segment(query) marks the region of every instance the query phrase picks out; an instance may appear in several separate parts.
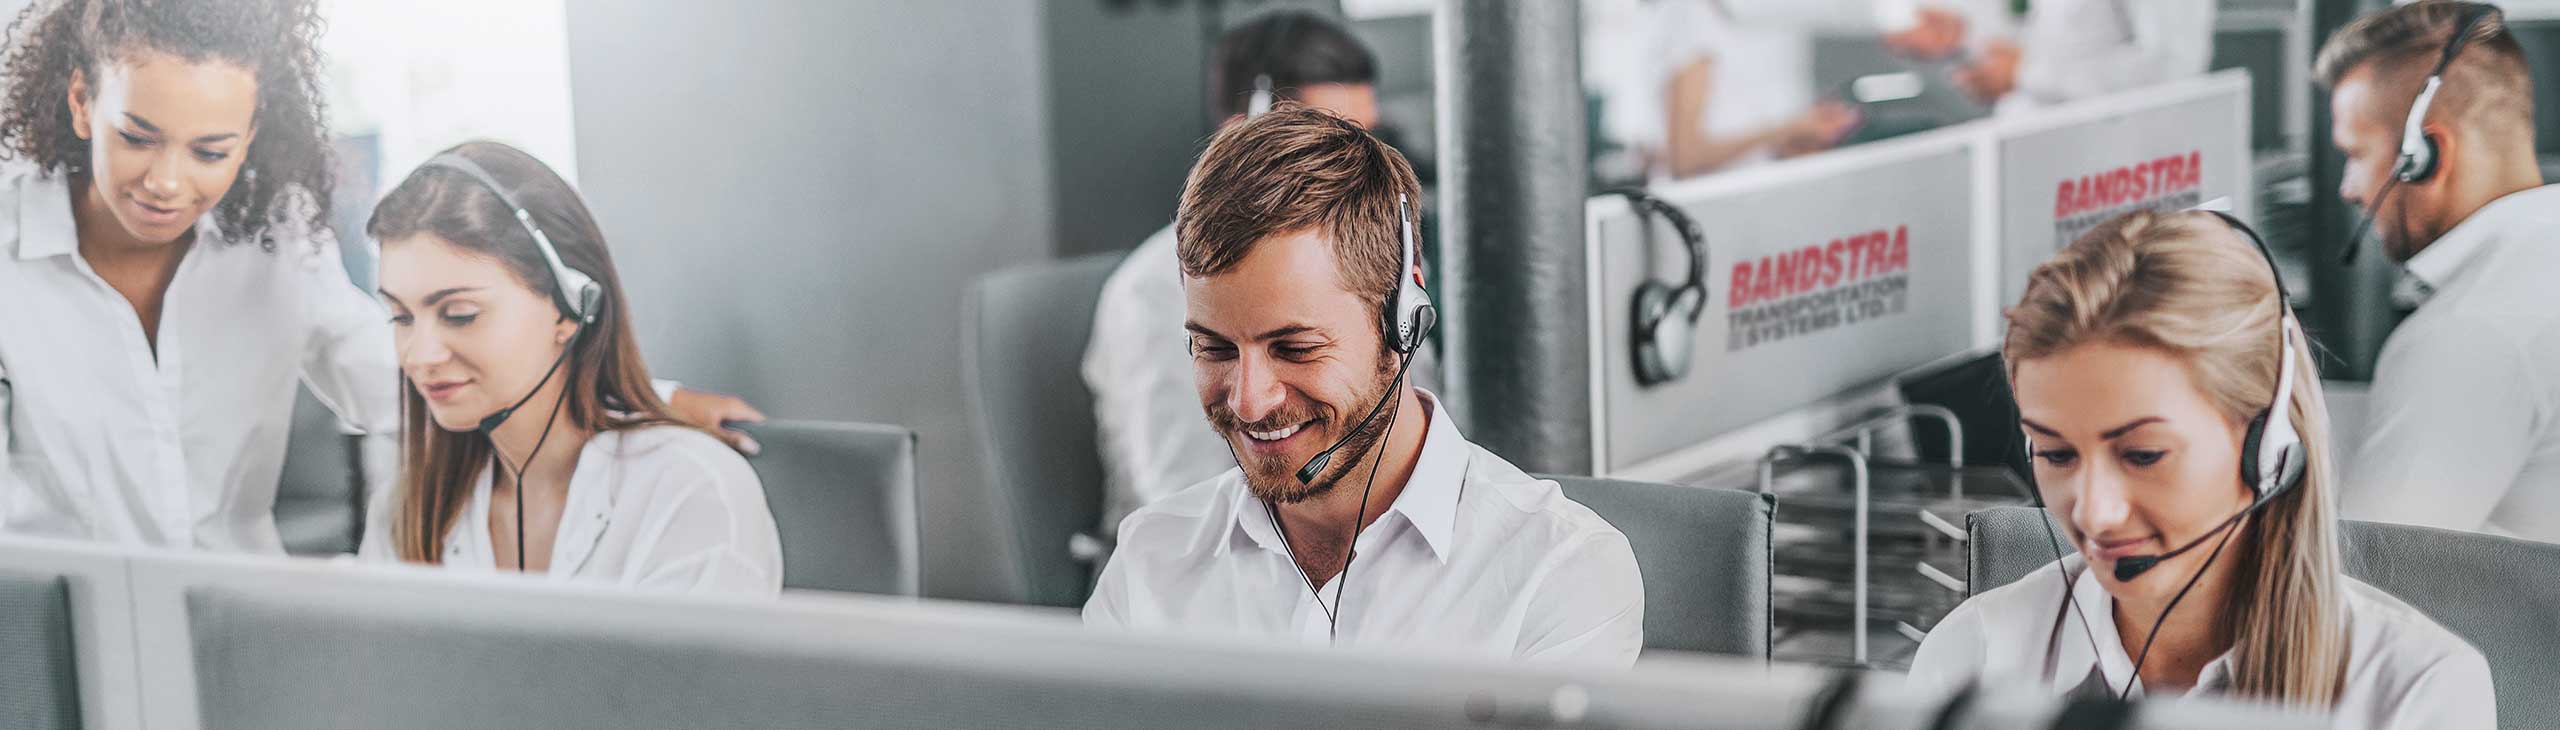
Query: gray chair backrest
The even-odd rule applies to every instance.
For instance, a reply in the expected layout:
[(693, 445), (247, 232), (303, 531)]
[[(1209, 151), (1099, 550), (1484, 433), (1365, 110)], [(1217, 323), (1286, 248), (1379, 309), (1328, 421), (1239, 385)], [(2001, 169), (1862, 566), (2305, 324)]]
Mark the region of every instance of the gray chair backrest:
[(68, 582), (61, 576), (0, 570), (0, 728), (40, 730), (73, 730), (82, 727), (75, 662)]
[(1103, 468), (1096, 443), (1093, 400), (1080, 375), (1099, 292), (1122, 254), (1103, 254), (994, 272), (971, 285), (964, 306), (963, 366), (973, 428), (985, 454), (988, 487), (1010, 558), (1014, 601), (1059, 606), (1080, 606), (1088, 592), (1093, 568), (1069, 555), (1070, 537), (1097, 528), (1103, 504)]
[(1771, 581), (1773, 496), (1751, 492), (1586, 477), (1546, 476), (1558, 483), (1569, 498), (1591, 509), (1627, 535), (1643, 577), (1645, 600), (1645, 647), (1768, 658), (1771, 644)]
[[(2420, 527), (2344, 520), (2342, 537), (2346, 574), (2391, 594), (2453, 631), (2483, 653), (2493, 671), (2501, 728), (2560, 728), (2560, 661), (2560, 599), (2560, 545)], [(2007, 584), (2055, 559), (2041, 522), (2046, 520), (2043, 510), (2029, 507), (2005, 507), (1975, 512), (1968, 518), (1970, 587), (1974, 594)], [(2066, 539), (2063, 550), (2074, 550)]]
[(919, 595), (920, 567), (916, 434), (902, 427), (862, 423), (778, 421), (744, 427), (762, 446), (761, 453), (748, 459), (763, 485), (782, 545), (786, 588), (906, 595)]
[(339, 419), (306, 388), (298, 388), (289, 431), (288, 445), (273, 509), (276, 524), (288, 553), (303, 555), (326, 555), (354, 552), (360, 539), (362, 499), (353, 438), (342, 432)]

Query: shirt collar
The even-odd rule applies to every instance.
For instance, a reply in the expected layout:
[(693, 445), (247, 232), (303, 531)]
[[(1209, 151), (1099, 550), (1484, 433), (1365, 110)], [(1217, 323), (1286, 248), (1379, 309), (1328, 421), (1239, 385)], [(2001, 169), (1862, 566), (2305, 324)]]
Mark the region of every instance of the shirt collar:
[(20, 260), (31, 260), (75, 253), (77, 246), (77, 230), (70, 202), (70, 188), (66, 177), (56, 174), (28, 174), (18, 186), (17, 253)]
[[(1471, 444), (1465, 440), (1433, 392), (1415, 386), (1430, 418), (1418, 462), (1393, 505), (1355, 542), (1355, 551), (1391, 532), (1377, 529), (1394, 517), (1411, 526), (1438, 560), (1445, 563), (1454, 547), (1456, 517), (1468, 466)], [(1223, 554), (1239, 535), (1265, 550), (1286, 553), (1287, 548), (1272, 520), (1272, 511), (1246, 488), (1239, 472), (1233, 487), (1234, 529), (1218, 548)]]
[[(2128, 683), (2132, 685), (2131, 697), (2139, 698), (2147, 694), (2135, 673), (2132, 658), (2127, 655), (2123, 638), (2117, 631), (2113, 617), (2113, 600), (2085, 561), (2073, 560), (2083, 568), (2072, 586), (2073, 600), (2080, 612), (2079, 619), (2089, 627), (2099, 655), (2096, 659), (2111, 692), (2123, 693)], [(2191, 693), (2218, 693), (2227, 690), (2231, 680), (2232, 653), (2227, 651), (2202, 667)], [(2069, 642), (2071, 631), (2065, 626), (2062, 641)]]
[(2475, 268), (2472, 263), (2481, 259), (2485, 250), (2493, 248), (2503, 234), (2513, 230), (2519, 219), (2560, 206), (2560, 185), (2548, 185), (2511, 193), (2490, 202), (2408, 260), (2404, 266), (2420, 292), (2415, 299), (2422, 301), (2436, 291), (2446, 288), (2465, 272)]

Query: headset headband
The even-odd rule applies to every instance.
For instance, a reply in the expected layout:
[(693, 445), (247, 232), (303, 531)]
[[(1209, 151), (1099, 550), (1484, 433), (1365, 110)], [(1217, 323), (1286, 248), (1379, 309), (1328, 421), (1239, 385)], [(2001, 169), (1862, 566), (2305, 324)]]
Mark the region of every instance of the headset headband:
[(601, 301), (602, 289), (592, 277), (565, 264), (550, 240), (534, 220), (531, 214), (495, 177), (469, 158), (452, 151), (435, 156), (420, 166), (420, 170), (439, 168), (457, 171), (477, 181), (511, 210), (513, 216), (530, 235), (555, 278), (554, 299), (565, 315), (583, 324), (592, 324), (597, 316), (597, 304)]

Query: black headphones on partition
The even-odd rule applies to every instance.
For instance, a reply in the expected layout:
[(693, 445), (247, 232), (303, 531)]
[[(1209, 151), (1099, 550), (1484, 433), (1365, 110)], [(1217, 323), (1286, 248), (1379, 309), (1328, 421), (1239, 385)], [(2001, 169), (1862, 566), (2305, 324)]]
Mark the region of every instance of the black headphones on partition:
[(1612, 192), (1626, 199), (1642, 223), (1657, 215), (1668, 222), (1683, 242), (1689, 261), (1685, 280), (1675, 286), (1652, 278), (1637, 287), (1632, 307), (1632, 335), (1634, 368), (1639, 385), (1650, 387), (1685, 378), (1693, 361), (1693, 335), (1709, 294), (1706, 276), (1709, 255), (1705, 236), (1695, 221), (1681, 209), (1640, 188), (1623, 188)]
[(2440, 57), (2412, 102), (2404, 124), (2397, 157), (2384, 187), (2370, 202), (2357, 232), (2345, 242), (2341, 264), (2352, 264), (2360, 250), (2358, 244), (2372, 224), (2384, 200), (2402, 183), (2422, 183), (2430, 179), (2441, 167), (2439, 142), (2422, 127), (2452, 62), (2469, 42), (2473, 30), (2485, 21), (2502, 17), (2502, 12), (2492, 5), (2465, 11), (2444, 44)]

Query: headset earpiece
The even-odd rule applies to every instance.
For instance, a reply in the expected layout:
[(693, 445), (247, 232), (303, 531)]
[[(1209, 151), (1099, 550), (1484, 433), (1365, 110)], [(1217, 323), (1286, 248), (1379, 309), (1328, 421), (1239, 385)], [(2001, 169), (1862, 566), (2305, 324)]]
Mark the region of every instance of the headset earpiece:
[[(2408, 183), (2421, 183), (2431, 178), (2438, 169), (2439, 146), (2435, 135), (2420, 132), (2417, 144), (2404, 148), (2403, 153), (2396, 162), (2393, 174), (2398, 180)], [(2424, 109), (2413, 112), (2413, 121), (2424, 114)]]
[(2455, 29), (2445, 42), (2439, 60), (2414, 98), (2404, 124), (2399, 153), (2392, 172), (2399, 181), (2410, 183), (2422, 183), (2432, 178), (2441, 166), (2441, 149), (2439, 140), (2424, 130), (2425, 119), (2452, 63), (2470, 40), (2473, 29), (2484, 21), (2501, 15), (2501, 11), (2493, 7), (2469, 11), (2457, 21)]
[(564, 315), (580, 323), (581, 327), (595, 322), (604, 294), (602, 286), (591, 276), (567, 265), (561, 258), (557, 249), (526, 208), (492, 175), (471, 159), (458, 153), (446, 152), (422, 163), (419, 170), (440, 168), (455, 171), (475, 180), (506, 205), (534, 242), (535, 247), (554, 276), (554, 301)]
[(1436, 310), (1419, 279), (1418, 258), (1418, 239), (1407, 196), (1400, 194), (1398, 203), (1401, 261), (1397, 274), (1398, 282), (1384, 311), (1386, 320), (1381, 327), (1391, 349), (1396, 353), (1410, 355), (1419, 349), (1429, 329), (1436, 324)]

